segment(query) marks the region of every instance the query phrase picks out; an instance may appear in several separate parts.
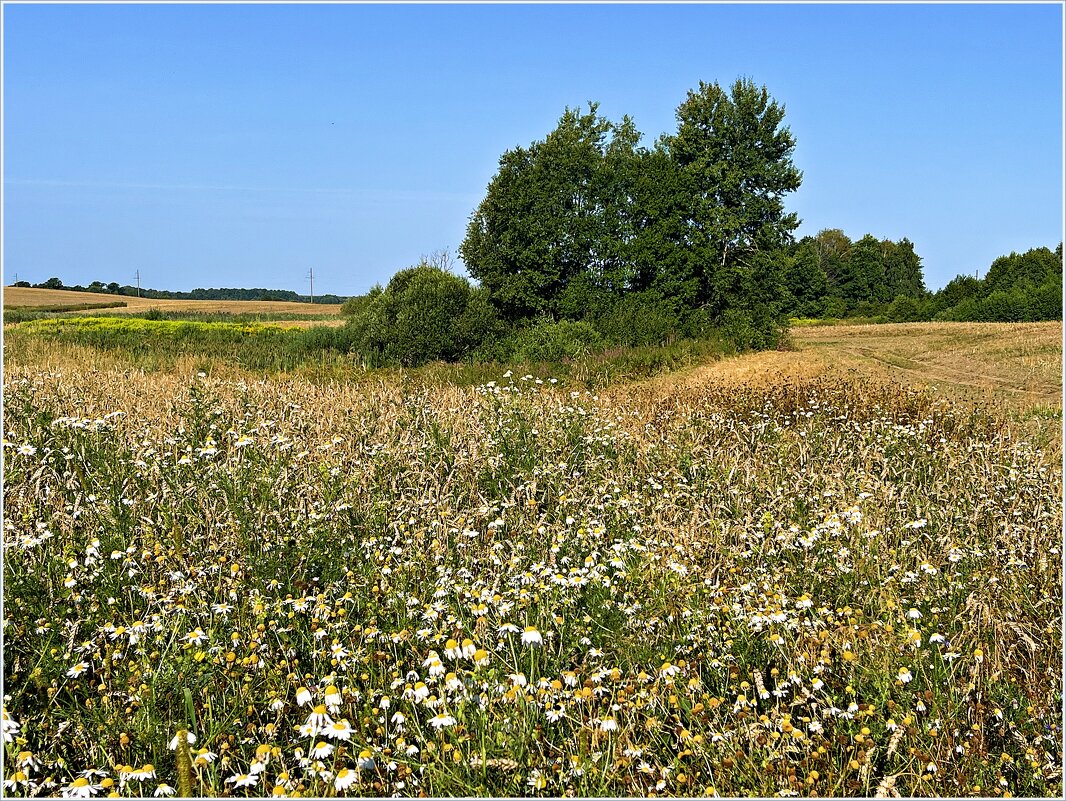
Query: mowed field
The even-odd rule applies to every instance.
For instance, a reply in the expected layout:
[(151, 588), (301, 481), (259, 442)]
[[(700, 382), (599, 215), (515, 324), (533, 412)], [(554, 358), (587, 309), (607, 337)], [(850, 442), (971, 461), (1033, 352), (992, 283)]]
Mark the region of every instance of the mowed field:
[(320, 314), (325, 318), (340, 317), (340, 304), (315, 304), (275, 301), (174, 300), (162, 300), (96, 293), (17, 287), (3, 287), (3, 305), (17, 307), (57, 306), (118, 302), (126, 302), (126, 306), (107, 310), (116, 313), (142, 313), (154, 308), (166, 311), (180, 311), (215, 312), (239, 314), (281, 314), (285, 313)]
[(920, 323), (794, 327), (791, 331), (793, 349), (756, 353), (701, 366), (682, 373), (657, 378), (644, 385), (645, 390), (672, 392), (680, 388), (695, 389), (705, 385), (728, 386), (769, 386), (824, 377), (843, 381), (859, 379), (883, 384), (922, 388), (939, 397), (983, 408), (1023, 414), (1034, 411), (1061, 412), (1063, 387), (1063, 324), (1059, 322), (1031, 323)]
[(352, 380), (310, 381), (293, 374), (204, 374), (185, 362), (174, 371), (135, 371), (84, 346), (24, 349), (40, 361), (4, 363), (4, 770), (8, 795), (443, 796), (1062, 796), (1061, 326), (907, 325), (795, 330), (794, 349), (739, 356), (641, 382), (590, 390), (501, 368), (494, 380), (471, 388), (353, 370)]

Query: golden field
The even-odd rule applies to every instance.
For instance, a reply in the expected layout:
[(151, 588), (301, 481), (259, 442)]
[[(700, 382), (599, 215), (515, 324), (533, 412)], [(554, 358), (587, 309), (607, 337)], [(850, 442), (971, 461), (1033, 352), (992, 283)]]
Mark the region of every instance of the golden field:
[(283, 313), (320, 314), (326, 318), (340, 316), (340, 304), (314, 304), (274, 301), (174, 300), (157, 300), (127, 296), (60, 290), (14, 287), (3, 287), (3, 305), (21, 307), (74, 305), (94, 303), (125, 302), (127, 306), (108, 310), (118, 313), (144, 312), (154, 308), (169, 311), (217, 312), (239, 314), (279, 314)]

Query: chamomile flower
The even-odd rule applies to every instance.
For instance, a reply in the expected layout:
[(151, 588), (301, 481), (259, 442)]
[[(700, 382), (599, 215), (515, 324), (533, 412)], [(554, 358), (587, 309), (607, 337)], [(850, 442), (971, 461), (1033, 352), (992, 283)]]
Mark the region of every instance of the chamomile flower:
[[(179, 743), (179, 738), (177, 734), (169, 741), (168, 748), (175, 751)], [(186, 731), (186, 743), (192, 744), (196, 742), (197, 738), (191, 731)]]
[(897, 677), (898, 681), (902, 683), (908, 683), (913, 680), (913, 675), (907, 667), (901, 667), (898, 672)]
[(340, 691), (335, 685), (329, 685), (324, 692), (324, 701), (330, 712), (337, 712), (340, 708), (342, 700), (342, 696)]
[(539, 646), (543, 644), (543, 638), (540, 632), (533, 626), (526, 626), (522, 634), (521, 639), (522, 643), (533, 646)]
[(434, 729), (439, 729), (452, 726), (456, 724), (456, 719), (452, 716), (444, 713), (440, 713), (429, 720), (430, 725), (434, 727)]
[(324, 735), (332, 739), (344, 740), (345, 741), (350, 740), (353, 730), (348, 720), (342, 718), (342, 720), (329, 723), (323, 730)]
[(91, 783), (90, 780), (84, 777), (79, 777), (64, 787), (61, 791), (62, 796), (68, 798), (88, 798), (93, 796), (102, 789), (100, 785)]
[(339, 770), (334, 778), (334, 786), (337, 791), (344, 791), (351, 787), (358, 779), (358, 772), (344, 767)]
[(311, 713), (307, 719), (305, 725), (310, 727), (316, 731), (323, 729), (333, 723), (333, 719), (328, 716), (326, 705), (321, 704), (314, 707)]

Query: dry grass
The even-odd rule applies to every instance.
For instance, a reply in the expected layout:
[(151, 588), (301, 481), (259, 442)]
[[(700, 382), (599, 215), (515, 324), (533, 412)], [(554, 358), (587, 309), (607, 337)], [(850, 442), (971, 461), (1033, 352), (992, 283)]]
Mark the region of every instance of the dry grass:
[(154, 308), (167, 311), (223, 312), (237, 314), (276, 314), (283, 313), (320, 314), (324, 317), (339, 317), (340, 305), (312, 304), (276, 301), (185, 300), (163, 300), (73, 291), (15, 287), (3, 287), (3, 305), (21, 307), (68, 305), (122, 301), (127, 303), (127, 307), (110, 310), (119, 313), (141, 313)]
[(876, 376), (883, 375), (894, 380), (937, 388), (955, 396), (986, 399), (1003, 398), (1010, 404), (1042, 404), (1062, 409), (1062, 354), (1063, 326), (1061, 322), (1033, 323), (914, 323), (883, 325), (815, 327), (794, 330), (793, 338), (803, 357), (820, 360), (828, 369), (851, 368)]
[(704, 365), (682, 373), (658, 377), (641, 385), (641, 394), (655, 396), (708, 387), (769, 387), (824, 377), (839, 380), (859, 378), (887, 385), (903, 385), (927, 390), (956, 402), (1018, 414), (1043, 409), (1050, 413), (1062, 410), (1062, 322), (1016, 324), (964, 323), (914, 323), (883, 325), (813, 327), (792, 329), (794, 350), (756, 353)]
[[(176, 783), (171, 737), (187, 726), (197, 733), (195, 779), (208, 795), (336, 795), (341, 771), (358, 770), (357, 795), (517, 796), (775, 795), (1058, 796), (1062, 793), (1061, 632), (1061, 463), (996, 423), (924, 393), (835, 377), (804, 351), (756, 355), (598, 396), (510, 377), (479, 388), (421, 387), (394, 380), (336, 384), (106, 370), (88, 354), (68, 371), (16, 365), (5, 372), (5, 713), (18, 738), (3, 763), (17, 793), (51, 795), (109, 782), (121, 795), (149, 795), (158, 782)], [(353, 732), (320, 760), (308, 757), (317, 735), (304, 692)], [(475, 657), (454, 654), (467, 637)]]

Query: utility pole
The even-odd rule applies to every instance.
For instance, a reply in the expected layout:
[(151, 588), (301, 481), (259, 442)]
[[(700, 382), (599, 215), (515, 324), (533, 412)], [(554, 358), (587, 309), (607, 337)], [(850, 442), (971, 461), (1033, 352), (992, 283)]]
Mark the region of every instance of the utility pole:
[(314, 267), (310, 268), (308, 277), (310, 280), (310, 303), (313, 304), (314, 302), (313, 277), (313, 268)]
[(135, 272), (135, 276), (137, 283), (137, 292), (139, 298), (141, 295), (140, 282), (139, 269)]

